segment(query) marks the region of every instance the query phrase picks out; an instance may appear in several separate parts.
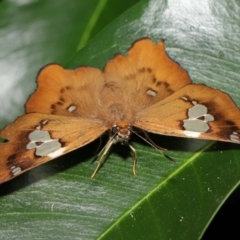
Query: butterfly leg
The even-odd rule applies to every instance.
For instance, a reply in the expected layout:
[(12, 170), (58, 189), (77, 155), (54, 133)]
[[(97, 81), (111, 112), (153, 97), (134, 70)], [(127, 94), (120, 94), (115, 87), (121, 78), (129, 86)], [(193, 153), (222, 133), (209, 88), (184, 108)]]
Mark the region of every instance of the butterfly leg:
[(133, 152), (133, 174), (136, 178), (137, 174), (136, 176), (136, 171), (137, 157), (137, 153), (134, 147), (132, 146), (128, 143), (128, 145)]
[(140, 135), (135, 131), (131, 130), (131, 132), (135, 134), (140, 138), (146, 142), (151, 146), (162, 154), (164, 153), (162, 152), (168, 149), (166, 149), (161, 147), (155, 144), (150, 138), (147, 133), (148, 132), (143, 131), (143, 132), (145, 136), (145, 138)]
[[(96, 153), (98, 152), (102, 144), (102, 135), (99, 139), (99, 144), (97, 148)], [(101, 154), (101, 151), (100, 152)]]
[(104, 161), (105, 157), (107, 154), (110, 148), (114, 142), (114, 138), (111, 137), (105, 146), (101, 151), (99, 154), (101, 155), (100, 159), (96, 168), (91, 177), (91, 178), (95, 178), (94, 177), (100, 168)]
[(155, 144), (151, 139), (146, 131), (143, 131), (144, 134), (146, 138), (148, 143), (152, 146), (158, 151), (162, 154), (169, 160), (175, 162), (175, 160), (169, 156), (164, 153), (164, 151), (168, 150), (165, 148), (163, 148)]
[(145, 131), (143, 131), (144, 134), (147, 140), (151, 143), (154, 148), (159, 150), (161, 151), (165, 151), (168, 149), (164, 148), (163, 148), (154, 143), (150, 137), (149, 136), (147, 132)]

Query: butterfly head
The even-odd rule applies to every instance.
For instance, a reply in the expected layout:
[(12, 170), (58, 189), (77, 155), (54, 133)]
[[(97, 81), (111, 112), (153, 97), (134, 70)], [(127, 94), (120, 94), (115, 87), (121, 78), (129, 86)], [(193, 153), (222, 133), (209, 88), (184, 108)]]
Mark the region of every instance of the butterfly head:
[(122, 144), (127, 144), (130, 138), (131, 132), (131, 128), (132, 128), (130, 124), (126, 122), (122, 121), (121, 122), (117, 122), (112, 128), (112, 133), (116, 142), (120, 142)]

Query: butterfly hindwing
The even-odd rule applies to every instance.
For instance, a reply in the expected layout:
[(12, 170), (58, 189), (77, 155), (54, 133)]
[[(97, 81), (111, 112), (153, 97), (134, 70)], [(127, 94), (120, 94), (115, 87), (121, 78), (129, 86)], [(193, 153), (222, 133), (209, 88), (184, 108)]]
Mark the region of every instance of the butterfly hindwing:
[(199, 84), (189, 84), (162, 101), (150, 107), (139, 112), (134, 125), (147, 131), (164, 135), (183, 137), (188, 137), (240, 143), (240, 112), (238, 108), (227, 94), (219, 90), (211, 88), (207, 86)]
[(0, 183), (4, 182), (34, 167), (44, 163), (71, 151), (81, 147), (93, 141), (106, 131), (106, 127), (103, 126), (101, 121), (94, 121), (90, 119), (70, 117), (36, 113), (29, 113), (17, 118), (13, 123), (8, 125), (0, 132), (0, 136), (5, 139), (5, 142), (0, 143), (0, 153), (1, 151), (0, 160)]
[[(129, 50), (126, 56), (121, 55), (117, 55), (107, 63), (104, 71), (105, 81), (111, 86), (114, 91), (113, 96), (111, 100), (120, 99), (123, 104), (128, 108), (133, 108), (135, 112), (137, 112), (165, 98), (191, 82), (191, 80), (186, 70), (185, 70), (177, 63), (171, 60), (167, 54), (164, 47), (164, 42), (154, 43), (150, 39), (144, 38), (134, 43), (132, 47)], [(110, 103), (109, 99), (104, 92), (101, 96), (106, 105)]]

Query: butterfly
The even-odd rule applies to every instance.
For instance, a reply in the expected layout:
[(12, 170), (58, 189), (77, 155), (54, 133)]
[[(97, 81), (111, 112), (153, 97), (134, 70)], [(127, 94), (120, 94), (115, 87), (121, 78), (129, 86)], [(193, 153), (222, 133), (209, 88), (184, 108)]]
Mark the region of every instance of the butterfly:
[(155, 43), (146, 37), (133, 43), (126, 56), (118, 54), (106, 64), (103, 70), (91, 67), (82, 67), (72, 70), (66, 69), (56, 64), (51, 64), (41, 69), (37, 77), (37, 89), (30, 97), (26, 103), (26, 114), (19, 117), (12, 123), (8, 125), (0, 132), (0, 136), (6, 140), (0, 144), (0, 183), (7, 181), (30, 169), (90, 143), (104, 134), (109, 133), (110, 137), (108, 142), (102, 151), (102, 156), (93, 175), (95, 175), (111, 145), (117, 141), (123, 144), (128, 144), (134, 154), (134, 161), (133, 171), (135, 175), (136, 159), (136, 151), (129, 143), (129, 139), (135, 128), (148, 132), (164, 135), (223, 141), (240, 144), (240, 112), (237, 106), (227, 94), (221, 91), (202, 84), (193, 84), (187, 72), (177, 63), (170, 59), (165, 50), (163, 41)]

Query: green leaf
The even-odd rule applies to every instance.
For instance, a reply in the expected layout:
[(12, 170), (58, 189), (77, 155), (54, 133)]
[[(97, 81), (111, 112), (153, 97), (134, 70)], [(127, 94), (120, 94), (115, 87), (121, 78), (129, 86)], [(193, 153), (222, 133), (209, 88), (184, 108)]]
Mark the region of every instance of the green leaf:
[[(240, 145), (151, 135), (156, 144), (169, 149), (167, 153), (175, 162), (171, 162), (133, 135), (132, 142), (138, 153), (137, 178), (132, 177), (132, 163), (130, 150), (126, 146), (117, 145), (112, 148), (104, 165), (93, 180), (89, 178), (97, 163), (91, 163), (100, 141), (95, 141), (87, 146), (34, 169), (15, 179), (0, 186), (0, 212), (1, 216), (0, 235), (1, 239), (38, 239), (130, 239), (169, 239), (199, 239), (214, 216), (226, 199), (239, 184), (240, 163), (239, 159)], [(16, 7), (17, 1), (3, 1), (0, 5), (1, 26), (0, 39), (6, 35), (5, 45), (9, 50), (9, 54), (1, 51), (1, 60), (10, 61), (7, 69), (13, 76), (20, 75), (22, 80), (12, 86), (1, 94), (4, 110), (3, 121), (7, 121), (18, 112), (24, 98), (32, 91), (34, 84), (32, 80), (37, 68), (49, 61), (56, 61), (70, 67), (76, 67), (80, 65), (88, 65), (102, 68), (109, 59), (119, 52), (125, 53), (134, 40), (147, 36), (154, 40), (164, 39), (169, 55), (187, 69), (194, 83), (204, 83), (212, 87), (218, 88), (230, 94), (236, 103), (240, 106), (239, 83), (240, 70), (239, 43), (240, 36), (239, 27), (240, 20), (238, 3), (233, 1), (157, 1), (141, 1), (112, 22), (98, 34), (89, 41), (87, 45), (74, 55), (75, 51), (82, 41), (81, 35), (89, 31), (84, 28), (88, 23), (96, 9), (97, 1), (89, 9), (87, 6), (80, 8), (77, 0), (65, 5), (63, 1), (36, 1)], [(92, 37), (97, 28), (93, 26), (87, 36)], [(0, 82), (8, 82), (12, 79), (8, 76)], [(109, 2), (103, 2), (102, 13)], [(107, 16), (98, 12), (99, 18)], [(17, 65), (23, 66), (24, 70), (18, 69)], [(31, 63), (35, 68), (30, 68)]]

